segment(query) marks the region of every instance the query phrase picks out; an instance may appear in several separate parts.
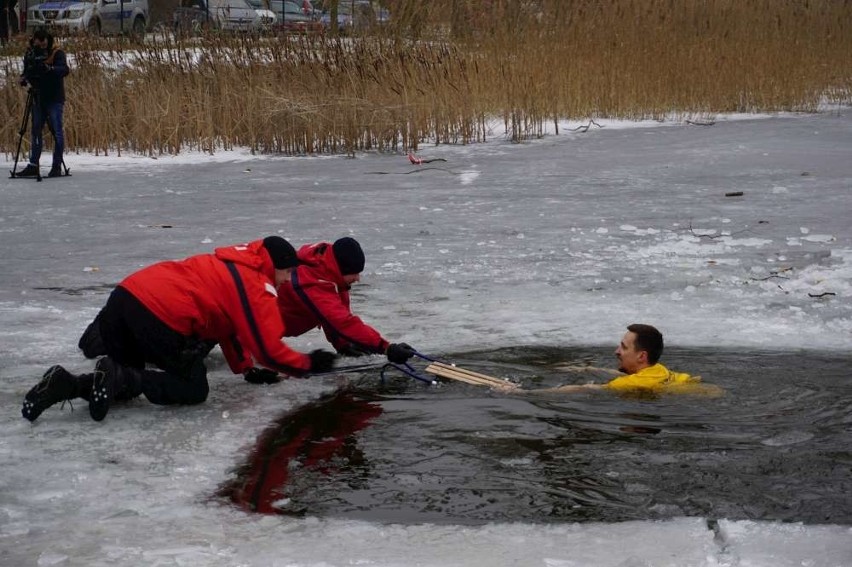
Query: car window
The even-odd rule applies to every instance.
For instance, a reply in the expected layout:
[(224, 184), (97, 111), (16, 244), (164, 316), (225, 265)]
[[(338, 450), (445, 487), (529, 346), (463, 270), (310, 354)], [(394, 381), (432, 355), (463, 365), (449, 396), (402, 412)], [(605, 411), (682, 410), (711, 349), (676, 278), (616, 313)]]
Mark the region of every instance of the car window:
[(220, 9), (228, 8), (232, 10), (254, 10), (245, 0), (211, 0), (210, 4), (211, 8), (215, 8)]
[[(290, 1), (284, 1), (283, 4), (284, 13), (294, 15), (305, 15), (300, 5), (294, 2)], [(282, 11), (282, 4), (281, 0), (272, 0), (270, 9), (279, 15)]]

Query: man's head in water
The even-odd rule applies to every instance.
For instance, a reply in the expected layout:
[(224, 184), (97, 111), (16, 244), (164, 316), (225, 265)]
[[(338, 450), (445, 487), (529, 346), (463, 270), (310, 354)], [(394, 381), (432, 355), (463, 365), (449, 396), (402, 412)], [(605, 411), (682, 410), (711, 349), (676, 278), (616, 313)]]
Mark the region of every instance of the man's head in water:
[(658, 362), (663, 350), (663, 336), (654, 326), (643, 324), (633, 324), (628, 326), (627, 330), (615, 352), (619, 362), (619, 370), (627, 374), (633, 374)]

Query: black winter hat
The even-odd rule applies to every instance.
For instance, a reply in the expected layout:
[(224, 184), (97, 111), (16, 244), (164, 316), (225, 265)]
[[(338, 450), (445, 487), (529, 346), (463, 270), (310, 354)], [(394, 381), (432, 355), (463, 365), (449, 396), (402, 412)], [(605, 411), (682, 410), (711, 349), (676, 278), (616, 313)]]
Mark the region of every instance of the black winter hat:
[(280, 236), (268, 236), (263, 240), (263, 244), (272, 260), (275, 269), (283, 269), (296, 267), (299, 263), (295, 249), (290, 243)]
[(363, 271), (365, 264), (365, 256), (359, 243), (354, 239), (350, 237), (343, 237), (334, 242), (332, 246), (334, 255), (342, 275), (346, 275), (357, 274)]

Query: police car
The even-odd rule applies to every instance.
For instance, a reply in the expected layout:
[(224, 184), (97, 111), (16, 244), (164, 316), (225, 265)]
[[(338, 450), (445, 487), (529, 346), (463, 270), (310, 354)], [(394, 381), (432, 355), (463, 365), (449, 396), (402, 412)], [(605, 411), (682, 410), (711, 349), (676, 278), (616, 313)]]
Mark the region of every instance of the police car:
[(93, 34), (107, 34), (130, 33), (143, 36), (147, 27), (149, 18), (148, 0), (102, 0), (82, 1), (60, 0), (46, 2), (32, 6), (28, 9), (26, 22), (27, 30), (32, 31), (38, 28), (46, 27), (55, 33), (74, 33), (87, 32)]

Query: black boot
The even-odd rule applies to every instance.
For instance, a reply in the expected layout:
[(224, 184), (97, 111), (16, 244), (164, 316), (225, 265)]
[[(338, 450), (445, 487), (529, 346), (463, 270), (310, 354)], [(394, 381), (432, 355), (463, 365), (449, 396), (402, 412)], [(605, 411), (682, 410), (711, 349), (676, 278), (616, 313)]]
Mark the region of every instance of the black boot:
[(16, 177), (39, 177), (39, 165), (29, 164), (23, 169), (15, 174)]
[(50, 170), (48, 174), (48, 178), (60, 177), (62, 176), (62, 172), (61, 167), (60, 165), (53, 165)]
[(32, 422), (38, 418), (44, 410), (57, 403), (76, 398), (79, 394), (78, 377), (72, 374), (59, 365), (55, 365), (45, 372), (41, 381), (26, 394), (22, 409), (22, 416)]
[(91, 394), (89, 400), (89, 409), (91, 417), (96, 421), (102, 421), (106, 416), (113, 401), (122, 401), (132, 399), (142, 393), (142, 370), (128, 367), (119, 364), (107, 356), (100, 359), (96, 364), (92, 382)]
[(117, 365), (109, 356), (99, 359), (96, 364), (93, 379), (92, 391), (89, 401), (89, 409), (92, 419), (96, 421), (102, 421), (106, 416), (109, 410), (110, 404), (115, 396), (115, 387), (117, 376)]

